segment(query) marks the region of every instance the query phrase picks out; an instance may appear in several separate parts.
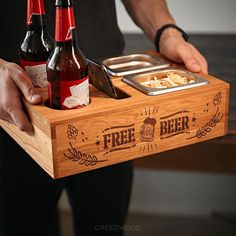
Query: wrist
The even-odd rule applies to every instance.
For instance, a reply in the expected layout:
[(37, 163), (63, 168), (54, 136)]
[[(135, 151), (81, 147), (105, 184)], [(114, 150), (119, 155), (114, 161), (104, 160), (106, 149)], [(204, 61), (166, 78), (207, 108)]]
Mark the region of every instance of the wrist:
[(183, 38), (181, 32), (180, 32), (177, 30), (173, 28), (169, 28), (167, 29), (161, 34), (160, 41), (162, 41), (170, 37), (179, 37)]
[(155, 37), (155, 43), (156, 49), (159, 53), (160, 51), (161, 45), (163, 45), (165, 41), (169, 38), (175, 38), (179, 40), (183, 40), (188, 41), (188, 35), (180, 28), (177, 25), (173, 24), (166, 24), (161, 27), (161, 28), (157, 30)]

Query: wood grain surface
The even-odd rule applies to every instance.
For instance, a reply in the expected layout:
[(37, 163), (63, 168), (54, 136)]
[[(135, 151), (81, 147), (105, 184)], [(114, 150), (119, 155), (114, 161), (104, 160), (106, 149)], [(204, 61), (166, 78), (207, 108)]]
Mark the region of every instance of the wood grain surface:
[[(199, 76), (207, 79), (209, 84), (202, 86), (156, 96), (148, 96), (121, 81), (121, 78), (113, 79), (114, 85), (130, 96), (124, 99), (112, 99), (90, 85), (91, 103), (83, 109), (61, 111), (48, 108), (45, 104), (35, 105), (25, 104), (35, 129), (34, 135), (29, 135), (18, 130), (12, 125), (4, 121), (0, 121), (1, 126), (19, 143), (46, 172), (54, 178), (58, 178), (130, 160), (155, 154), (222, 136), (228, 133), (228, 125), (229, 84), (212, 76), (200, 73)], [(46, 102), (46, 92), (42, 91)]]

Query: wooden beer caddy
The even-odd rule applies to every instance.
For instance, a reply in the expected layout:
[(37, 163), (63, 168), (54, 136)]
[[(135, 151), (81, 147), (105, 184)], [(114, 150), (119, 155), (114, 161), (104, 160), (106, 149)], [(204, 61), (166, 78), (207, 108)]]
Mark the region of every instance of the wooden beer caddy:
[(113, 99), (90, 85), (90, 92), (91, 102), (86, 108), (62, 111), (50, 109), (45, 104), (48, 93), (44, 90), (40, 90), (45, 100), (43, 105), (31, 105), (25, 102), (25, 106), (34, 127), (34, 134), (30, 135), (19, 130), (13, 125), (0, 119), (0, 125), (49, 175), (55, 179), (103, 167), (154, 154), (158, 157), (158, 153), (172, 149), (204, 141), (227, 134), (229, 91), (229, 84), (210, 75), (200, 73), (199, 76), (208, 80), (210, 84), (155, 96), (148, 96), (125, 83), (119, 78), (114, 78), (113, 83), (125, 96), (121, 99)]

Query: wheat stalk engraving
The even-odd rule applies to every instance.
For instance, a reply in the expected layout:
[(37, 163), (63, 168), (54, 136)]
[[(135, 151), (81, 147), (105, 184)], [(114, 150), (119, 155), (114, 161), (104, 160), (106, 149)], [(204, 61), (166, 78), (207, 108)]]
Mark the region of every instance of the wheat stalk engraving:
[(196, 138), (194, 137), (200, 138), (204, 136), (208, 133), (212, 131), (212, 128), (216, 126), (220, 121), (223, 117), (223, 113), (222, 116), (219, 110), (219, 108), (217, 108), (217, 110), (210, 120), (203, 126), (197, 130), (196, 134), (192, 137), (188, 138), (189, 139)]
[(82, 152), (73, 147), (71, 142), (69, 142), (70, 148), (68, 148), (69, 155), (68, 153), (68, 155), (64, 153), (64, 156), (69, 159), (73, 161), (73, 162), (77, 162), (81, 165), (89, 166), (93, 166), (100, 162), (108, 161), (106, 160), (98, 160), (96, 156), (94, 155), (87, 155), (86, 153), (82, 153)]

